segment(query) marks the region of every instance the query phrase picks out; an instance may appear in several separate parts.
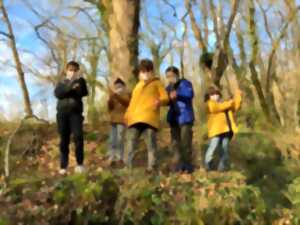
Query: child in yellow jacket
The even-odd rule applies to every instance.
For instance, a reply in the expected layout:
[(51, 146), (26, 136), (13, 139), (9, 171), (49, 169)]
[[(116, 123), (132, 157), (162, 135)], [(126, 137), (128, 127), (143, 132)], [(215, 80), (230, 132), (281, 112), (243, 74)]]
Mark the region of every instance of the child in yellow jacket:
[(159, 79), (155, 77), (153, 63), (151, 60), (145, 59), (140, 61), (139, 70), (139, 80), (132, 93), (132, 97), (129, 106), (125, 115), (125, 120), (128, 126), (127, 135), (127, 145), (126, 145), (128, 153), (127, 166), (131, 168), (135, 149), (139, 138), (142, 135), (146, 143), (148, 154), (148, 165), (147, 170), (152, 171), (155, 165), (155, 153), (157, 150), (157, 144), (156, 137), (160, 121), (160, 107), (169, 103), (168, 95), (163, 85)]
[(234, 119), (234, 113), (238, 111), (240, 107), (241, 103), (241, 92), (239, 91), (236, 92), (234, 98), (227, 101), (221, 101), (222, 94), (215, 88), (211, 87), (206, 95), (205, 100), (207, 102), (208, 118), (208, 136), (210, 140), (209, 146), (206, 152), (205, 159), (205, 166), (207, 170), (213, 170), (212, 165), (213, 155), (220, 144), (220, 161), (218, 167), (218, 171), (224, 171), (228, 169), (229, 165), (229, 143), (234, 134), (238, 131), (236, 123)]

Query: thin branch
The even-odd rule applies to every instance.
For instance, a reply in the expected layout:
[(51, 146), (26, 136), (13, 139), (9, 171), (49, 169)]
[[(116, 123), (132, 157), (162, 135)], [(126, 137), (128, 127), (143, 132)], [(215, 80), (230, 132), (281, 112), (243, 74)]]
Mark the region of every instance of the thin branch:
[(10, 153), (12, 141), (16, 134), (20, 128), (23, 122), (23, 120), (21, 120), (17, 127), (15, 129), (11, 134), (8, 139), (5, 150), (4, 164), (5, 170), (5, 177), (8, 178), (9, 178), (10, 174)]
[(189, 15), (191, 22), (192, 29), (196, 38), (198, 42), (199, 48), (201, 49), (205, 52), (207, 51), (207, 47), (205, 41), (204, 41), (201, 28), (197, 25), (196, 19), (194, 13), (192, 9), (192, 5), (190, 0), (185, 0), (185, 6)]
[(209, 2), (210, 8), (211, 14), (212, 12), (213, 20), (213, 25), (214, 23), (213, 29), (216, 36), (217, 42), (218, 43), (220, 43), (220, 37), (218, 25), (218, 20), (217, 15), (215, 10), (215, 6), (213, 2), (213, 0), (210, 0)]
[(3, 31), (0, 31), (0, 34), (10, 39), (12, 39), (12, 36), (7, 33)]
[(274, 41), (272, 34), (269, 27), (269, 23), (268, 21), (267, 14), (268, 10), (272, 7), (271, 6), (267, 9), (264, 9), (260, 1), (258, 0), (257, 2), (261, 11), (263, 15), (264, 22), (266, 31), (269, 37), (272, 42)]
[(175, 6), (172, 4), (167, 0), (163, 0), (164, 3), (170, 7), (171, 7), (171, 8), (173, 11), (173, 16), (176, 17), (177, 17), (177, 15), (176, 6)]
[(266, 89), (267, 91), (270, 90), (272, 81), (272, 75), (273, 73), (271, 72), (273, 65), (273, 60), (275, 56), (275, 54), (279, 46), (281, 41), (284, 37), (291, 22), (295, 19), (297, 15), (299, 10), (300, 10), (300, 6), (298, 6), (289, 16), (287, 19), (286, 23), (283, 25), (278, 36), (275, 40), (272, 45), (272, 49), (269, 58), (268, 63), (267, 78), (266, 85)]
[(231, 14), (226, 27), (227, 27), (227, 28), (224, 40), (224, 47), (228, 46), (229, 42), (229, 39), (233, 23), (239, 8), (240, 0), (234, 0), (234, 3), (232, 5)]

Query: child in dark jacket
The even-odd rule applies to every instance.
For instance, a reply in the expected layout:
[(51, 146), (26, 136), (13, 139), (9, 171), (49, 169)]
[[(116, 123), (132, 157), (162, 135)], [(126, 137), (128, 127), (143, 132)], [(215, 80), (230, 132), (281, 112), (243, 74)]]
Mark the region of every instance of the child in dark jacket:
[(69, 160), (69, 151), (70, 137), (72, 133), (75, 144), (75, 149), (77, 165), (74, 171), (80, 173), (84, 171), (83, 163), (84, 159), (84, 154), (83, 147), (84, 143), (83, 136), (83, 122), (84, 118), (82, 114), (83, 108), (82, 98), (88, 95), (88, 92), (85, 79), (79, 76), (80, 67), (78, 63), (74, 61), (67, 63), (65, 75), (61, 81), (59, 81), (55, 89), (55, 95), (58, 100), (57, 105), (57, 122), (58, 130), (60, 137), (60, 169), (59, 173), (63, 175), (67, 173), (67, 169)]
[(194, 95), (192, 83), (185, 79), (180, 79), (179, 69), (173, 66), (166, 69), (166, 76), (168, 80), (169, 84), (167, 87), (167, 91), (170, 99), (169, 108), (167, 119), (171, 129), (171, 145), (178, 155), (179, 153), (179, 161), (178, 170), (182, 171), (193, 172), (192, 161), (192, 146), (194, 114), (193, 105), (193, 99)]

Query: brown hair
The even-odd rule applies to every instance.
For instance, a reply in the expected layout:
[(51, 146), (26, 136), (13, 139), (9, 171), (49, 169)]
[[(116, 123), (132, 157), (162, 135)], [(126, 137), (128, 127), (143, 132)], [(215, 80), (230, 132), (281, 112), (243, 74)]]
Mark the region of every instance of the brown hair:
[(139, 67), (139, 71), (142, 72), (150, 72), (154, 71), (154, 69), (153, 62), (151, 60), (147, 59), (142, 59), (140, 62)]
[(119, 84), (124, 85), (122, 86), (126, 86), (126, 84), (121, 78), (118, 78), (114, 81), (114, 85)]
[(69, 61), (66, 66), (66, 70), (67, 69), (70, 67), (76, 68), (74, 69), (77, 71), (81, 70), (80, 69), (80, 67), (79, 63), (78, 63), (75, 61)]
[(172, 72), (178, 76), (180, 75), (179, 69), (178, 68), (174, 66), (171, 66), (166, 69), (165, 73)]
[(206, 102), (211, 98), (209, 97), (216, 94), (219, 95), (221, 98), (222, 96), (221, 92), (216, 88), (214, 87), (209, 87), (204, 97), (204, 101)]

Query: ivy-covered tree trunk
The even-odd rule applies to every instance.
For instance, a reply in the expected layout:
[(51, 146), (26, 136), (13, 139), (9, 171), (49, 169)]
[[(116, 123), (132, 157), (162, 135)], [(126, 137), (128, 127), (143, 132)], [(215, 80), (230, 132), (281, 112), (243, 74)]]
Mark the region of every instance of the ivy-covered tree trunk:
[(269, 121), (272, 122), (276, 123), (276, 121), (272, 118), (269, 106), (268, 106), (266, 97), (261, 83), (259, 79), (259, 75), (257, 71), (256, 66), (258, 60), (259, 54), (259, 43), (255, 21), (255, 10), (254, 1), (252, 0), (250, 1), (249, 2), (249, 15), (248, 22), (249, 30), (249, 34), (251, 42), (251, 59), (249, 65), (251, 76), (251, 80), (253, 84), (257, 94), (259, 101), (261, 107), (264, 114)]
[(154, 67), (155, 74), (158, 76), (160, 76), (160, 69), (163, 59), (164, 58), (160, 56), (159, 48), (158, 48), (155, 46), (154, 46), (150, 49), (152, 54), (153, 59)]

